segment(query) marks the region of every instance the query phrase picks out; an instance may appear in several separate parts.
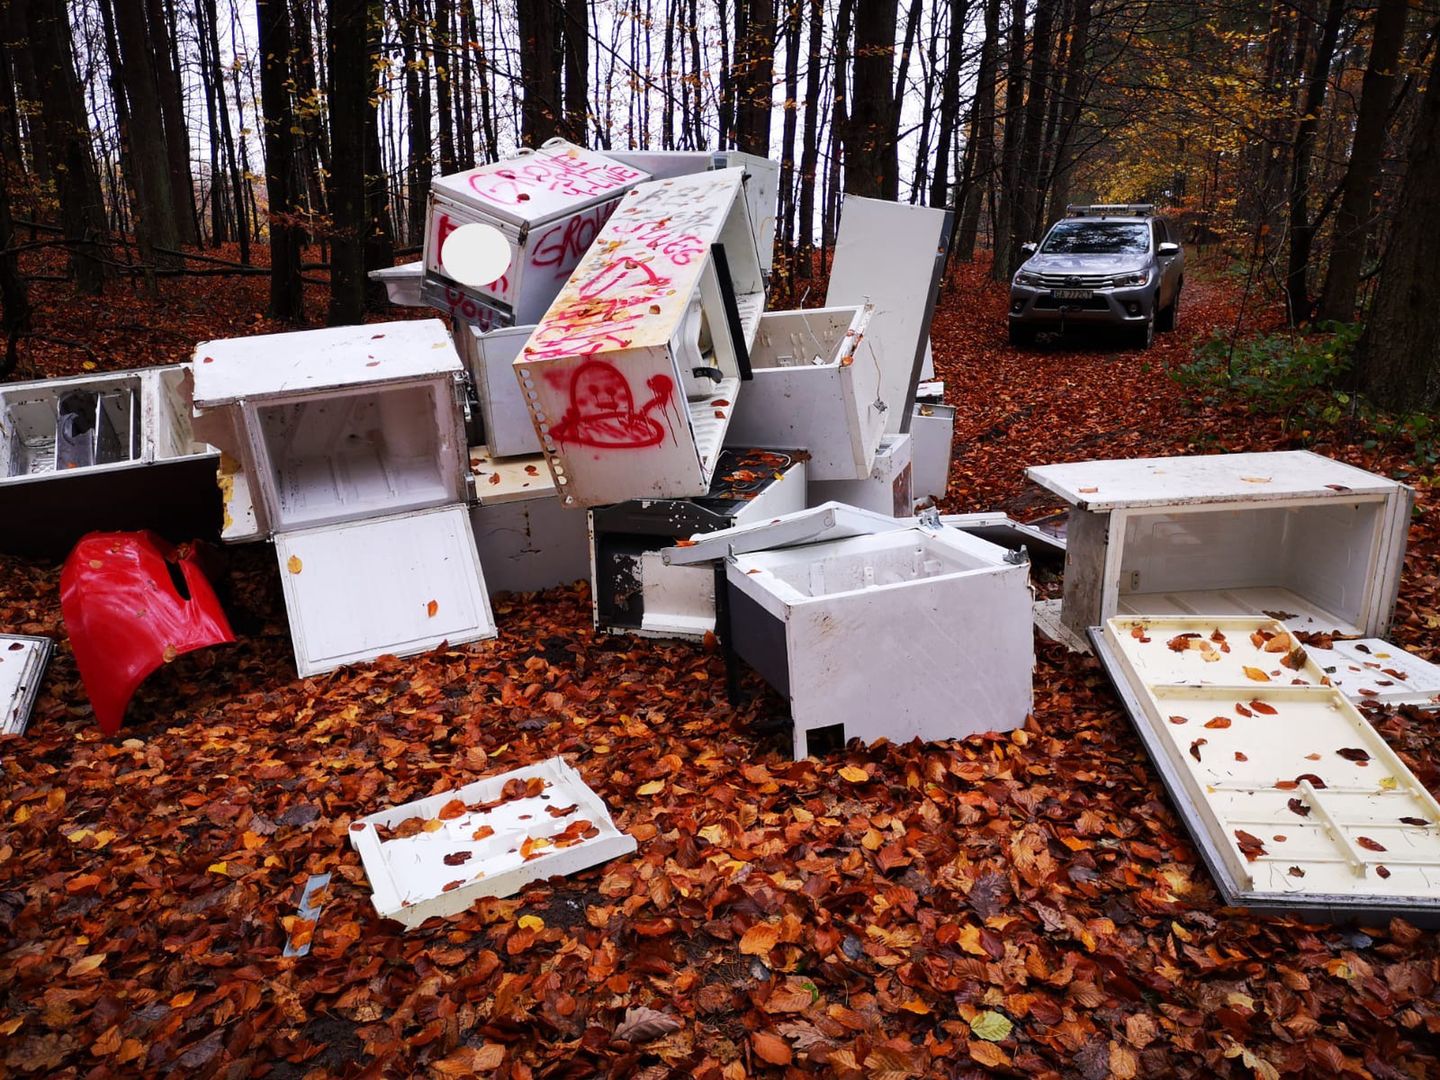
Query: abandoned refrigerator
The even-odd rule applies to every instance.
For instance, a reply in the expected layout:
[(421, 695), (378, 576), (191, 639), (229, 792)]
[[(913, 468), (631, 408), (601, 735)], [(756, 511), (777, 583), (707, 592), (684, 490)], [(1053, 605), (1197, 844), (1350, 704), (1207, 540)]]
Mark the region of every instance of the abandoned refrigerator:
[(233, 463), (219, 478), (226, 497), (227, 540), (274, 538), (298, 669), (305, 676), (384, 654), (406, 655), (496, 635), (468, 513), (461, 363), (443, 323), (433, 318), (204, 342), (196, 350), (193, 400), (197, 427), (204, 429)]
[[(515, 157), (437, 179), (432, 183), (424, 243), (422, 297), (435, 308), (484, 329), (535, 322), (547, 308), (627, 190), (648, 177), (644, 172), (587, 149), (554, 138), (536, 150), (523, 150)], [(482, 251), (490, 246), (504, 253), (497, 261), (471, 259), (477, 244)], [(471, 276), (480, 265), (486, 266), (482, 281)]]
[(628, 192), (516, 360), (515, 370), (548, 463), (567, 506), (590, 507), (637, 498), (675, 498), (706, 494), (737, 396), (749, 374), (748, 355), (765, 301), (765, 285), (746, 208), (742, 169), (729, 169), (640, 185)]
[(1383, 637), (1394, 611), (1414, 492), (1403, 484), (1306, 451), (1293, 451), (1081, 462), (1031, 467), (1027, 476), (1071, 505), (1061, 617), (1064, 625), (1080, 637), (1115, 615), (1273, 615), (1302, 630)]
[(795, 452), (728, 448), (722, 451), (709, 493), (699, 498), (631, 500), (590, 510), (592, 603), (595, 626), (604, 630), (697, 641), (715, 628), (715, 574), (711, 565), (668, 565), (660, 551), (690, 537), (768, 520), (801, 509), (805, 505), (807, 463)]
[(56, 554), (65, 552), (88, 531), (151, 528), (180, 540), (216, 536), (221, 522), (220, 501), (214, 483), (216, 451), (194, 437), (184, 396), (185, 366), (176, 366), (9, 384), (0, 388), (0, 522), (0, 550), (18, 554)]
[(895, 520), (834, 502), (774, 520), (694, 539), (690, 545), (666, 550), (662, 557), (677, 567), (724, 560), (731, 646), (789, 702), (794, 725), (793, 752), (797, 758), (841, 747), (848, 739), (939, 740), (1020, 727), (1029, 713), (1034, 656), (1028, 562), (1023, 556), (941, 524)]

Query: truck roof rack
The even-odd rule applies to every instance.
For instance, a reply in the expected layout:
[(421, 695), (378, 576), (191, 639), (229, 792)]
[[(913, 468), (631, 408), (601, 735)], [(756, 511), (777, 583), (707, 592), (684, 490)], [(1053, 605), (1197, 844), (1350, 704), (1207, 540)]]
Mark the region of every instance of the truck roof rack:
[(1151, 202), (1142, 204), (1067, 204), (1066, 217), (1143, 217), (1153, 215), (1155, 208)]

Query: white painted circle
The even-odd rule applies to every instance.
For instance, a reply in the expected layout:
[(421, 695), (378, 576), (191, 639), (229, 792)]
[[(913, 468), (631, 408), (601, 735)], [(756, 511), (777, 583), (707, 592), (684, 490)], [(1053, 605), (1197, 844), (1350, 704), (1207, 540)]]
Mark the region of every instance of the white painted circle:
[(462, 285), (476, 287), (489, 285), (503, 276), (511, 264), (511, 247), (503, 233), (492, 225), (477, 222), (460, 226), (447, 236), (442, 246), (441, 261), (447, 275)]

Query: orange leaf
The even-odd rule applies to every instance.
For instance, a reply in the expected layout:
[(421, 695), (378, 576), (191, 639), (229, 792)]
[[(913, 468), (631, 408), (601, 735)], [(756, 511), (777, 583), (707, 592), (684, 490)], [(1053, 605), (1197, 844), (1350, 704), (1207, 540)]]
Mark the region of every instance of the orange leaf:
[(438, 602), (432, 598), (426, 605), (427, 616), (432, 618), (435, 617), (438, 611)]
[(1246, 676), (1253, 681), (1262, 682), (1267, 682), (1271, 681), (1269, 675), (1263, 670), (1247, 665), (1242, 668)]
[(767, 923), (756, 923), (743, 934), (738, 950), (744, 955), (766, 956), (769, 952), (779, 941), (779, 928)]
[(792, 1063), (792, 1053), (788, 1044), (778, 1036), (762, 1031), (753, 1033), (752, 1038), (752, 1045), (757, 1056), (769, 1064), (783, 1066)]

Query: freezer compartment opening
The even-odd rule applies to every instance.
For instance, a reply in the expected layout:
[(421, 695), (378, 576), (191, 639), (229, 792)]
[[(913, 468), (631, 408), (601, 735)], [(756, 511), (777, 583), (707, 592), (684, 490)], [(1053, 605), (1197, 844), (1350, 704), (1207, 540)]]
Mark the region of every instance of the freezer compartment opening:
[(800, 596), (814, 598), (921, 581), (928, 579), (991, 568), (994, 563), (944, 543), (934, 537), (915, 530), (900, 530), (890, 533), (861, 537), (820, 545), (813, 545), (746, 556), (747, 563), (765, 570)]
[(71, 385), (0, 392), (0, 477), (22, 477), (139, 460), (142, 452), (141, 376), (135, 375), (75, 382)]
[(453, 499), (445, 465), (455, 454), (445, 444), (444, 426), (435, 422), (440, 414), (439, 389), (433, 386), (402, 386), (321, 399), (287, 402), (257, 407), (255, 429), (276, 489), (278, 529), (436, 505)]
[(1123, 614), (1273, 615), (1299, 624), (1301, 628), (1359, 632), (1375, 584), (1384, 504), (1379, 501), (1346, 503), (1328, 502), (1303, 506), (1254, 508), (1225, 511), (1137, 514), (1127, 518), (1119, 577), (1119, 612)]
[(152, 426), (156, 460), (163, 460), (203, 453), (208, 449), (206, 443), (195, 438), (191, 422), (190, 392), (184, 387), (187, 376), (185, 368), (178, 366), (156, 372), (156, 414), (150, 422)]
[(842, 349), (858, 309), (853, 307), (841, 307), (768, 314), (761, 322), (751, 353), (751, 364), (754, 369), (766, 369), (839, 365), (854, 348)]

